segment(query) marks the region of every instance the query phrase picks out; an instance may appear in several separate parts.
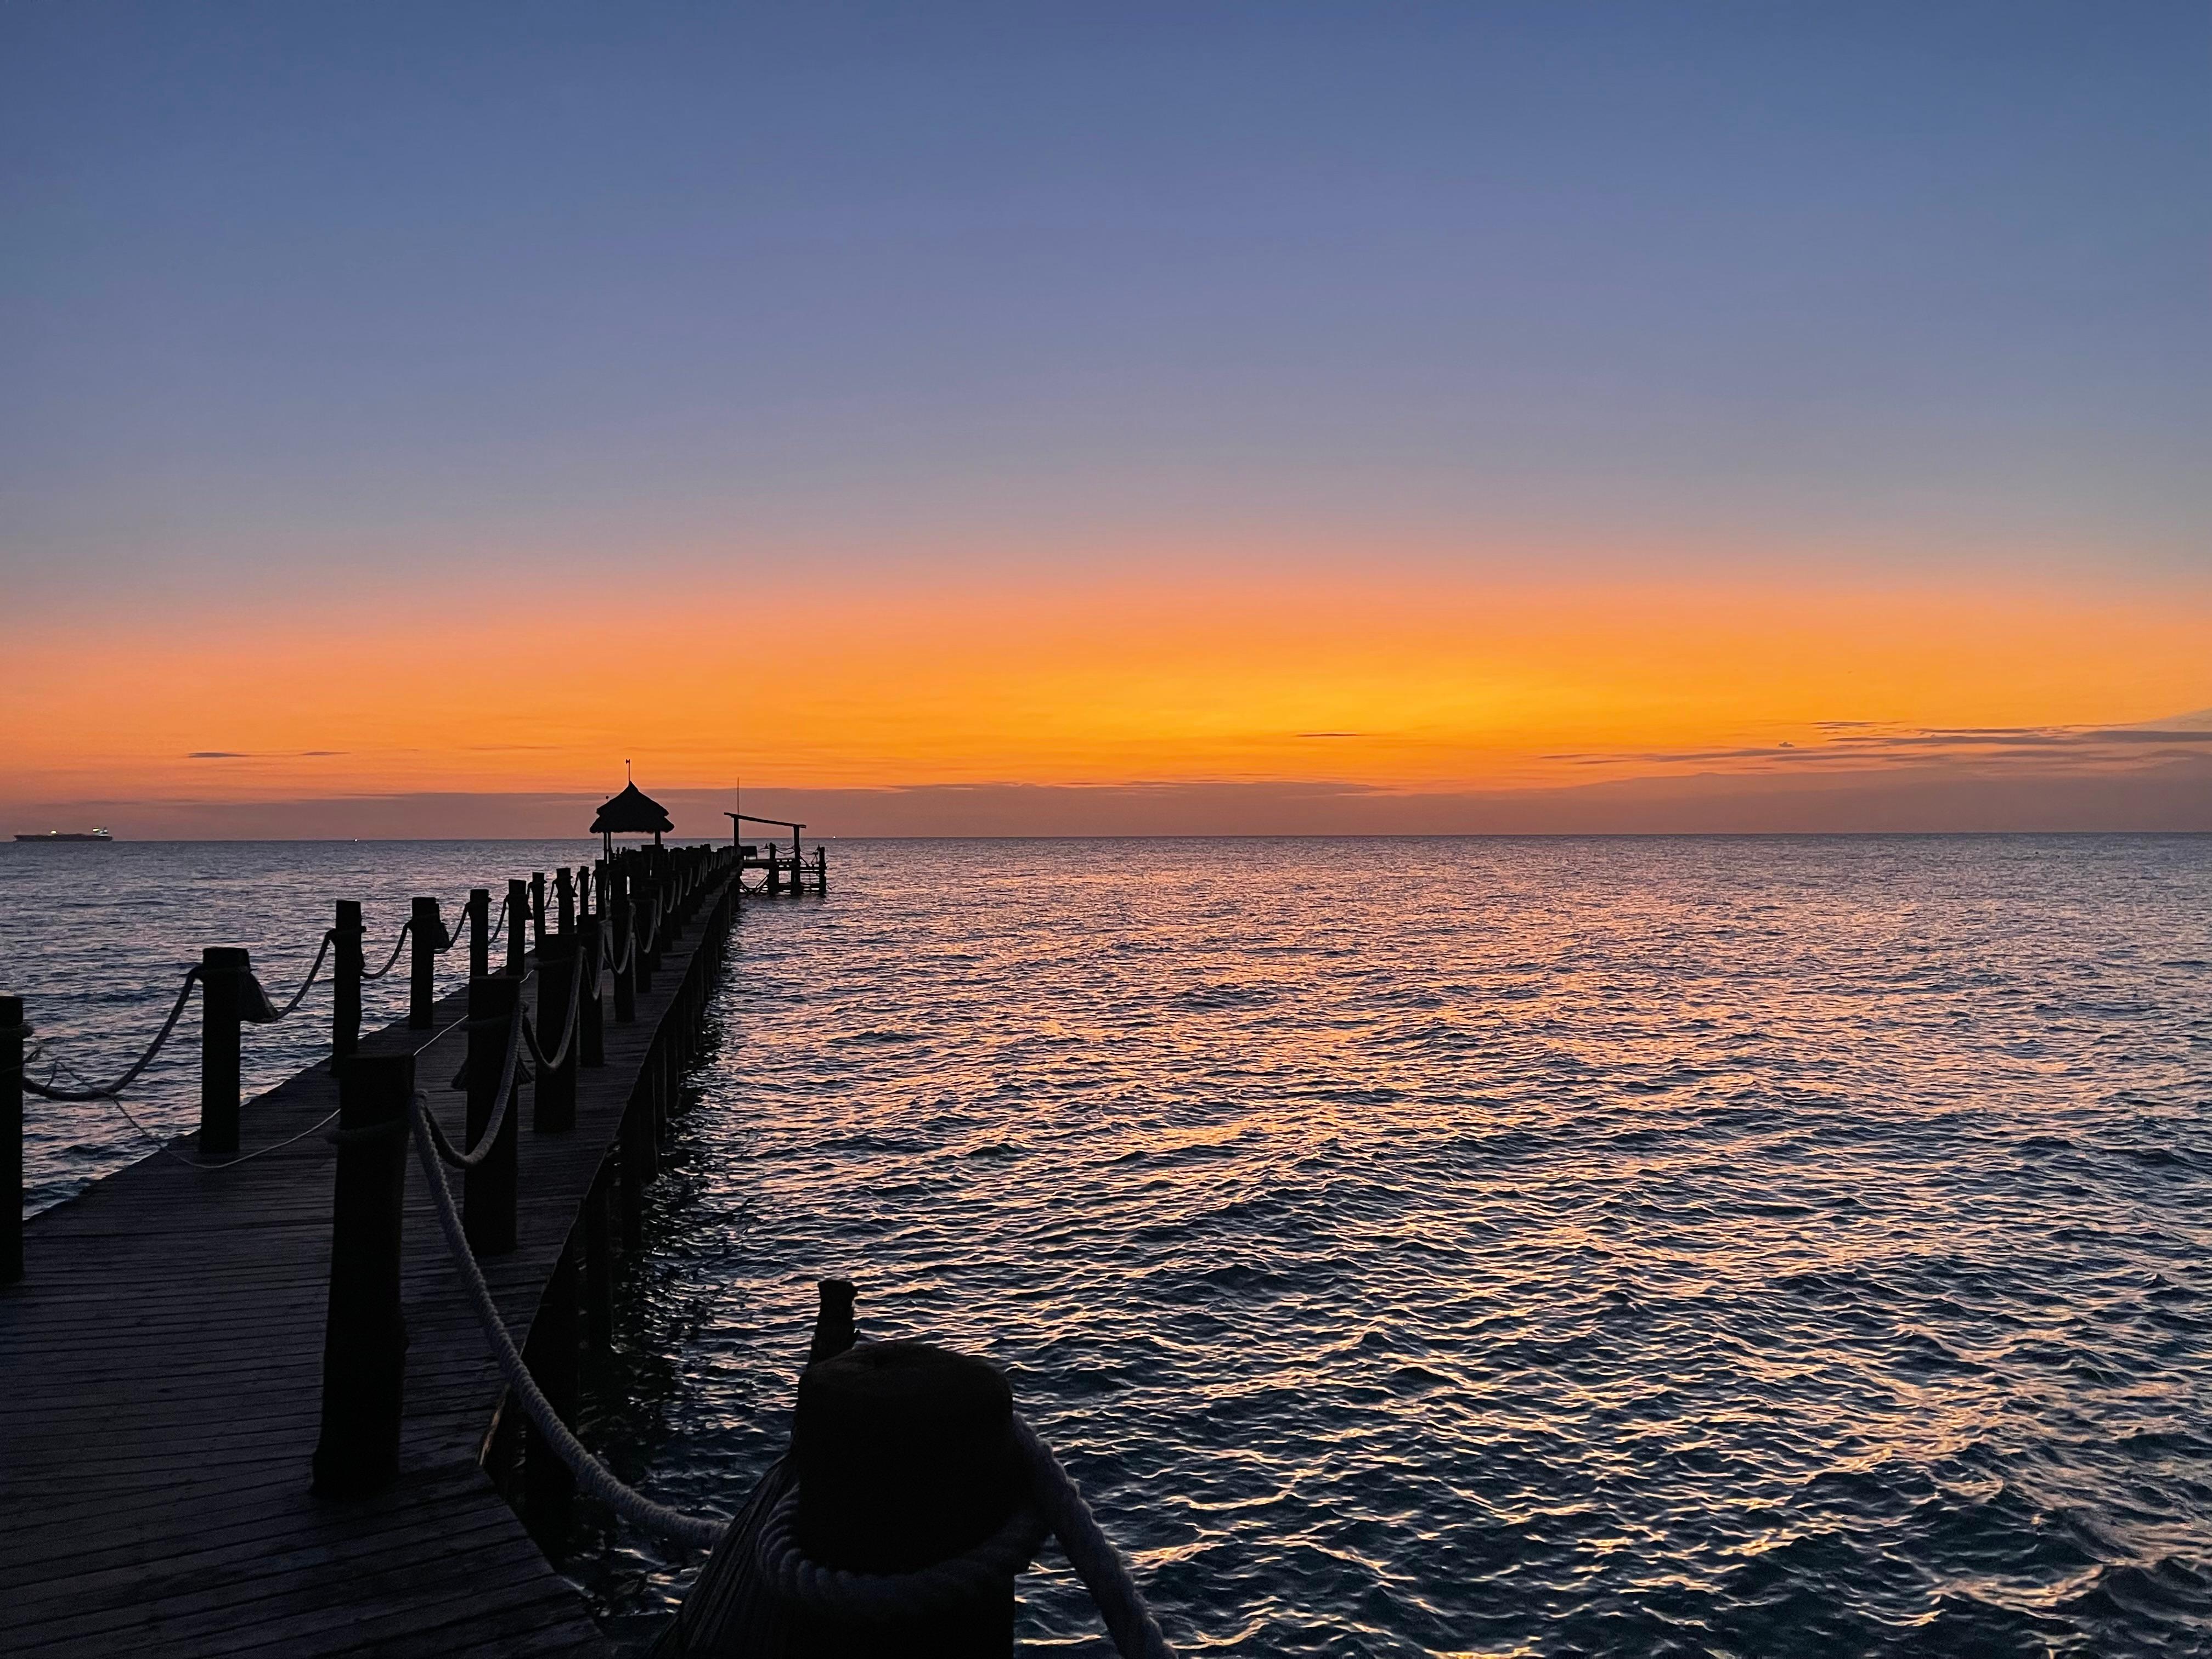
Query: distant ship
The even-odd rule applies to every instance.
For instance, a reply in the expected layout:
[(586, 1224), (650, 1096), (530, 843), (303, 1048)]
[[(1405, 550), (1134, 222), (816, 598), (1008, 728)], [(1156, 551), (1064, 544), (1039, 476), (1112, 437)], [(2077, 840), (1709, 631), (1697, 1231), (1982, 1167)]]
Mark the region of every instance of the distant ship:
[(105, 827), (95, 827), (88, 832), (66, 832), (56, 830), (33, 834), (17, 834), (14, 838), (20, 842), (111, 842), (114, 837)]

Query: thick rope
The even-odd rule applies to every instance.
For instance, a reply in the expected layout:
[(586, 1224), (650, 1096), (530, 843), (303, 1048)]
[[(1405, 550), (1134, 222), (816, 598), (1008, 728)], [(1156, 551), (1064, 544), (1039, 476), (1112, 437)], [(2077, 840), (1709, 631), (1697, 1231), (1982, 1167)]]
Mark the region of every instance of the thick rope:
[(542, 1069), (557, 1069), (565, 1062), (580, 1025), (581, 989), (584, 967), (582, 952), (576, 953), (574, 969), (565, 1026), (561, 1041), (550, 1058), (544, 1052), (533, 1024), (525, 1016), (523, 1023), (524, 1039), (528, 1045), (534, 1064)]
[(658, 1503), (622, 1482), (577, 1440), (544, 1395), (499, 1315), (495, 1303), (466, 1240), (462, 1221), (426, 1126), (428, 1097), (417, 1091), (409, 1103), (416, 1150), (448, 1247), (506, 1382), (543, 1437), (574, 1475), (580, 1490), (640, 1528), (669, 1541), (708, 1549), (720, 1540), (728, 1524), (726, 1520), (689, 1515)]
[(318, 955), (297, 991), (282, 1010), (273, 1012), (269, 1018), (257, 1023), (269, 1023), (272, 1020), (281, 1021), (297, 1008), (316, 981), (336, 937), (336, 929), (325, 932)]
[(146, 1069), (167, 1041), (181, 1016), (194, 985), (199, 981), (200, 969), (197, 967), (188, 970), (173, 1006), (161, 1030), (141, 1056), (112, 1085), (77, 1090), (58, 1090), (24, 1077), (23, 1088), (37, 1097), (56, 1101), (81, 1103), (115, 1098)]
[(390, 973), (404, 947), (413, 925), (411, 916), (408, 922), (403, 925), (390, 957), (383, 967), (373, 973), (364, 969), (359, 976), (364, 981), (379, 980)]
[(1173, 1654), (1121, 1555), (1099, 1527), (1082, 1494), (1050, 1449), (1018, 1415), (1013, 1422), (1017, 1450), (1027, 1471), (1033, 1498), (1097, 1605), (1122, 1659), (1173, 1659)]
[(842, 1620), (880, 1625), (933, 1619), (1008, 1593), (1013, 1581), (1030, 1563), (1048, 1529), (1038, 1512), (1028, 1504), (1018, 1504), (995, 1534), (959, 1555), (899, 1575), (864, 1573), (823, 1566), (806, 1558), (797, 1539), (795, 1522), (799, 1495), (795, 1489), (776, 1504), (756, 1538), (755, 1563), (763, 1583), (782, 1600)]
[(423, 1117), (441, 1159), (451, 1167), (465, 1170), (476, 1168), (491, 1153), (500, 1135), (514, 1091), (514, 1079), (521, 1049), (522, 1024), (519, 1001), (510, 1018), (506, 1054), (491, 1115), (476, 1143), (465, 1154), (455, 1151), (438, 1120), (425, 1104)]

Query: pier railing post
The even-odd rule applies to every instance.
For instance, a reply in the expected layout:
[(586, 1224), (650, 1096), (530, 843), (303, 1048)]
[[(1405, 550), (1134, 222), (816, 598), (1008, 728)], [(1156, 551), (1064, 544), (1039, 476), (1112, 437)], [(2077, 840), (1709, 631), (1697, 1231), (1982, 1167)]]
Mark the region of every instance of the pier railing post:
[(580, 919), (593, 915), (592, 898), (594, 888), (592, 867), (588, 865), (580, 865), (576, 870), (578, 912)]
[(565, 865), (556, 872), (555, 887), (558, 931), (563, 934), (573, 933), (575, 922), (575, 900), (573, 872)]
[[(569, 1018), (577, 944), (575, 934), (550, 935), (540, 951), (538, 969), (538, 1003), (535, 1029), (541, 1048), (549, 1050), (560, 1041)], [(532, 1127), (537, 1132), (566, 1132), (575, 1127), (577, 1042), (572, 1042), (558, 1066), (538, 1065), (534, 1088)]]
[(412, 902), (411, 914), (409, 1027), (419, 1030), (428, 1029), (433, 1025), (435, 965), (439, 951), (449, 942), (440, 918), (440, 902), (434, 897), (416, 896)]
[(530, 909), (529, 884), (520, 878), (512, 878), (507, 883), (508, 899), (507, 945), (506, 971), (510, 976), (519, 979), (524, 976), (526, 968), (526, 923)]
[[(467, 1141), (471, 1149), (477, 1145), (496, 1108), (507, 1049), (523, 989), (520, 980), (503, 975), (476, 976), (470, 981), (465, 1072)], [(520, 1066), (510, 1082), (507, 1114), (489, 1155), (464, 1176), (464, 1230), (472, 1251), (478, 1258), (510, 1253), (517, 1248), (517, 1170)]]
[[(636, 991), (650, 995), (663, 939), (663, 921), (651, 882), (642, 884), (646, 890), (640, 896), (634, 888), (633, 907), (637, 914), (635, 926), (641, 936), (633, 960), (633, 977)], [(647, 948), (643, 936), (650, 933), (652, 948)]]
[(477, 888), (471, 890), (468, 903), (470, 932), (469, 972), (471, 979), (484, 976), (489, 971), (489, 954), (490, 924), (490, 896), (489, 889)]
[(364, 973), (364, 927), (359, 902), (336, 901), (332, 953), (332, 1018), (331, 1064), (334, 1072), (356, 1051), (361, 1024), (362, 976)]
[(635, 963), (630, 951), (635, 933), (628, 884), (623, 872), (618, 867), (608, 872), (613, 884), (611, 891), (603, 888), (611, 902), (609, 908), (610, 923), (612, 928), (611, 950), (617, 964), (613, 975), (614, 1018), (618, 1024), (632, 1024), (636, 1018), (635, 998), (636, 981)]
[(24, 1277), (22, 1204), (25, 1042), (30, 1030), (24, 1020), (22, 998), (14, 995), (0, 995), (0, 1286), (18, 1283)]
[[(580, 1278), (575, 1243), (573, 1237), (558, 1258), (526, 1339), (524, 1354), (526, 1364), (556, 1415), (566, 1424), (575, 1419), (580, 1382), (579, 1318)], [(531, 1422), (526, 1422), (524, 1457), (524, 1512), (531, 1528), (553, 1550), (566, 1534), (575, 1483), (567, 1466)]]
[(531, 878), (531, 916), (533, 948), (542, 948), (545, 937), (545, 883), (544, 872), (535, 872)]
[(603, 964), (602, 922), (597, 916), (580, 919), (575, 937), (583, 963), (580, 989), (581, 1000), (579, 1010), (578, 1061), (585, 1068), (597, 1068), (605, 1066), (604, 1030), (599, 985)]
[(211, 946), (204, 948), (200, 975), (203, 1013), (201, 1101), (198, 1148), (202, 1155), (234, 1155), (239, 1146), (241, 1075), (240, 1024), (246, 1009), (251, 972), (249, 951), (244, 947)]
[(331, 1498), (365, 1495), (391, 1483), (398, 1470), (407, 1333), (401, 1305), (401, 1254), (409, 1103), (414, 1085), (414, 1056), (404, 1054), (356, 1055), (339, 1075), (339, 1133), (335, 1164), (331, 1277), (325, 1348), (320, 1432), (313, 1459), (313, 1491)]

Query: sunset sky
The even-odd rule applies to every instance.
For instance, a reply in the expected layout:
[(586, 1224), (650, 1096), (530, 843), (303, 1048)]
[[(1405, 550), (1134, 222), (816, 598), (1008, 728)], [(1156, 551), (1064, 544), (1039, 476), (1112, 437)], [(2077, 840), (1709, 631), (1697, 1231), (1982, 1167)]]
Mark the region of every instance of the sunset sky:
[(702, 833), (733, 785), (842, 834), (1134, 830), (2212, 828), (2211, 118), (2204, 8), (2188, 3), (1580, 3), (1310, 6), (130, 5), (39, 0), (0, 9), (0, 645), (8, 669), (0, 832), (107, 823), (123, 836), (546, 833), (635, 771)]

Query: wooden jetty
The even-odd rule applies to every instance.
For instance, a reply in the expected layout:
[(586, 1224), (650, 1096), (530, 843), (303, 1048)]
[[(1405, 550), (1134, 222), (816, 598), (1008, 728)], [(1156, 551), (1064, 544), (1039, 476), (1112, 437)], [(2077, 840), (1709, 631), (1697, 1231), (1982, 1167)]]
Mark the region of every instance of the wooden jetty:
[[(345, 1074), (349, 1115), (336, 1134), (317, 1132), (341, 1103), (331, 1061), (317, 1065), (239, 1109), (234, 1068), (226, 1119), (221, 1024), (275, 1012), (215, 951), (204, 972), (212, 1083), (204, 1086), (202, 1156), (230, 1135), (240, 1161), (207, 1170), (157, 1152), (23, 1226), (18, 1283), (0, 1291), (0, 1654), (46, 1656), (608, 1655), (614, 1651), (491, 1478), (518, 1440), (526, 1509), (565, 1502), (569, 1479), (515, 1412), (417, 1168), (406, 1176), (396, 1275), (406, 1344), (396, 1471), (362, 1496), (317, 1495), (313, 1474), (346, 1463), (348, 1422), (331, 1427), (330, 1390), (363, 1388), (358, 1355), (391, 1346), (357, 1306), (362, 1273), (375, 1279), (378, 1218), (347, 1219), (342, 1172), (334, 1279), (334, 1165), (374, 1164), (353, 1117), (367, 1078), (411, 1073), (431, 1109), (465, 1146), (480, 1132), (495, 1088), (473, 1059), (467, 1093), (451, 1087), (468, 1048), (534, 969), (543, 1042), (556, 1050), (496, 1135), (502, 1156), (468, 1175), (468, 1231), (499, 1312), (555, 1406), (574, 1409), (578, 1342), (605, 1338), (611, 1258), (635, 1220), (737, 909), (740, 860), (727, 848), (653, 848), (600, 866), (596, 915), (589, 876), (509, 886), (507, 967), (488, 962), (489, 894), (479, 889), (468, 905), (470, 985), (434, 996), (436, 906), (414, 916), (416, 994), (408, 1019), (361, 1036)], [(598, 1006), (599, 972), (573, 1018), (562, 1006), (568, 955), (602, 926), (630, 930), (638, 975), (617, 975), (611, 1008)], [(21, 1004), (0, 998), (0, 1105), (21, 1109)], [(339, 1054), (349, 983), (358, 1019), (359, 908), (340, 905), (337, 928)], [(503, 1212), (499, 1163), (514, 1148)], [(555, 1044), (564, 1019), (578, 1028), (573, 1045)], [(0, 1133), (20, 1146), (20, 1118)]]

